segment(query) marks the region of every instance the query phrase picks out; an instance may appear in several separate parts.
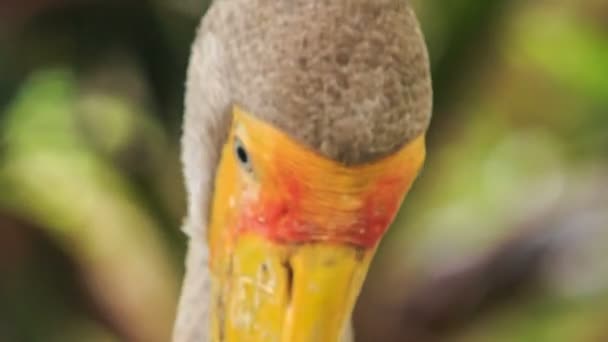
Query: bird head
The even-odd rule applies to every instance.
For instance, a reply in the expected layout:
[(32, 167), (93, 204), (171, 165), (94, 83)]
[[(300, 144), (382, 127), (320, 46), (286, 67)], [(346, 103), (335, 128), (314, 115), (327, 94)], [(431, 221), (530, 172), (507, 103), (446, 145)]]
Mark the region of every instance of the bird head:
[(208, 322), (199, 322), (207, 327), (212, 341), (338, 341), (346, 329), (372, 257), (423, 163), (425, 155), (425, 134), (431, 114), (431, 86), (426, 48), (415, 17), (407, 2), (399, 0), (218, 0), (211, 6), (197, 34), (189, 69), (183, 144), (183, 156), (189, 199), (189, 212), (193, 238), (207, 244), (209, 252), (208, 272), (211, 283), (209, 302)]

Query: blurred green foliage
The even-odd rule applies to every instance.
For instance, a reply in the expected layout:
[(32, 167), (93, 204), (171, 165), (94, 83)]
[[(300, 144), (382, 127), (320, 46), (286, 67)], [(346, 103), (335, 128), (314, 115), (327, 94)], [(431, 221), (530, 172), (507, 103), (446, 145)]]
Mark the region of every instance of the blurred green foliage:
[[(608, 255), (608, 6), (601, 0), (564, 0), (545, 2), (486, 0), (415, 0), (432, 56), (436, 96), (427, 165), (381, 248), (355, 314), (360, 341), (608, 341), (608, 268), (603, 261)], [(184, 76), (195, 27), (207, 4), (203, 2), (39, 1), (8, 0), (0, 4), (0, 341), (168, 341), (183, 267), (184, 239), (179, 229), (185, 208), (179, 160), (179, 142)]]

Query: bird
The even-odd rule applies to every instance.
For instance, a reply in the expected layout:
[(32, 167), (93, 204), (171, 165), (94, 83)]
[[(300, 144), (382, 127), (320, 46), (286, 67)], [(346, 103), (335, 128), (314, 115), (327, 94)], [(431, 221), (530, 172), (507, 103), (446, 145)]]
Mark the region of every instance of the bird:
[(374, 254), (423, 165), (426, 154), (425, 139), (432, 115), (432, 84), (428, 49), (416, 15), (408, 0), (214, 0), (197, 28), (190, 56), (185, 91), (181, 157), (188, 200), (187, 214), (183, 228), (188, 237), (185, 272), (173, 335), (173, 342), (239, 341), (320, 342), (353, 341), (351, 315)]

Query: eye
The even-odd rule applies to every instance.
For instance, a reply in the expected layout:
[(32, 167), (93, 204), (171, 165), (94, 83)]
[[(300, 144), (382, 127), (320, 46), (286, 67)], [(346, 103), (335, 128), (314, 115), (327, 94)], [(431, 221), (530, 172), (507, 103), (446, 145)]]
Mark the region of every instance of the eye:
[(237, 137), (236, 136), (234, 143), (234, 150), (236, 158), (238, 162), (243, 169), (248, 172), (252, 172), (253, 170), (251, 163), (251, 160), (248, 152), (241, 140)]

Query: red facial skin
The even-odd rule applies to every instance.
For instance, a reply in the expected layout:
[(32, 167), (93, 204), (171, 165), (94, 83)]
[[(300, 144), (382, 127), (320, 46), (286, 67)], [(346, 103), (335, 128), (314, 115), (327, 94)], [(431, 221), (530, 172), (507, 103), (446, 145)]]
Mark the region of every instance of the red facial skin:
[(269, 191), (262, 186), (259, 197), (243, 203), (241, 214), (237, 221), (237, 234), (247, 231), (252, 231), (274, 242), (297, 244), (321, 242), (352, 245), (366, 249), (375, 247), (393, 221), (411, 181), (408, 177), (389, 175), (383, 176), (376, 181), (365, 191), (357, 195), (361, 204), (357, 209), (337, 214), (340, 210), (339, 194), (327, 192), (327, 196), (336, 197), (335, 208), (315, 206), (312, 196), (315, 190), (309, 188), (301, 181), (291, 174), (283, 174), (279, 179), (277, 189)]

